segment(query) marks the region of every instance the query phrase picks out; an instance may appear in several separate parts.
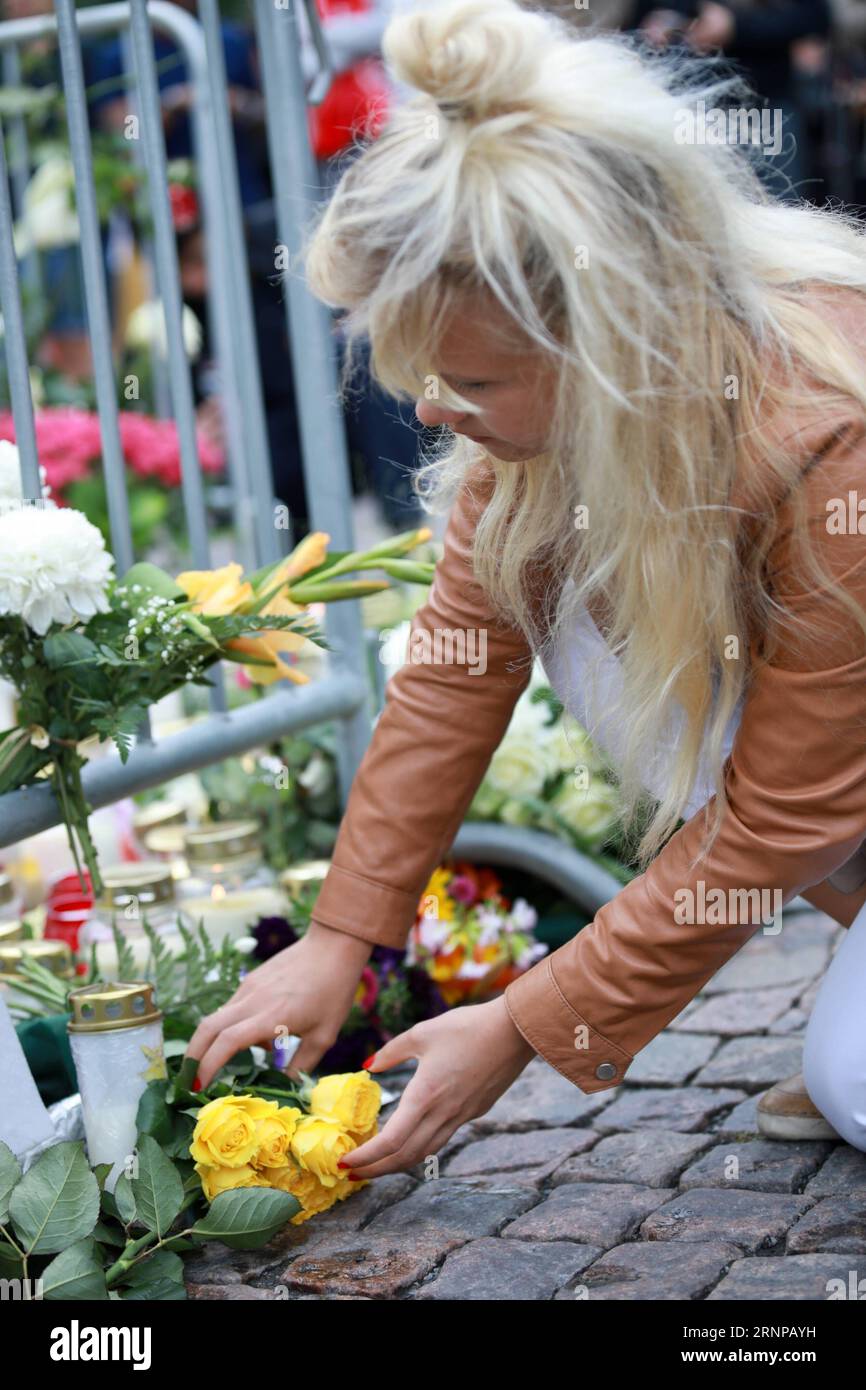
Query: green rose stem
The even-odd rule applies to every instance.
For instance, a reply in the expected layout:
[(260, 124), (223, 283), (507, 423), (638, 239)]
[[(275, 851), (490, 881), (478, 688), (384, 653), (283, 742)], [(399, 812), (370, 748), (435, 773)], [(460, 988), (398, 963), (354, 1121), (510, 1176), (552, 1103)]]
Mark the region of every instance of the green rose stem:
[(74, 741), (53, 739), (58, 749), (53, 761), (52, 781), (62, 808), (69, 843), (80, 882), (84, 887), (84, 881), (79, 852), (73, 832), (74, 827), (84, 859), (91, 876), (91, 883), (94, 897), (99, 897), (104, 889), (98, 865), (96, 850), (89, 831), (87, 802), (84, 793), (80, 772), (83, 762), (79, 755)]
[[(157, 1232), (150, 1231), (138, 1239), (127, 1243), (122, 1255), (106, 1272), (105, 1278), (106, 1286), (110, 1288), (127, 1274), (132, 1267), (182, 1235), (182, 1231), (171, 1233), (160, 1239), (155, 1239)], [(198, 1202), (201, 1196), (200, 1186), (196, 1191), (191, 1192), (179, 1211), (178, 1216)]]

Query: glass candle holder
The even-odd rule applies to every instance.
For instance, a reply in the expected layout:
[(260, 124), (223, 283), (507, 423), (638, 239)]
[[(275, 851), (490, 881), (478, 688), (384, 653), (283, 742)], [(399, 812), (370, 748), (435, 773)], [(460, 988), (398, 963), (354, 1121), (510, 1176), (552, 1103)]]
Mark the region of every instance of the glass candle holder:
[(188, 877), (189, 871), (185, 856), (185, 836), (189, 826), (186, 807), (178, 802), (163, 800), (142, 808), (135, 816), (133, 821), (135, 841), (141, 850), (143, 857), (165, 863), (171, 868), (172, 876), (176, 883)]
[(300, 861), (284, 870), (279, 874), (279, 881), (290, 902), (297, 901), (305, 897), (313, 890), (320, 889), (331, 866), (331, 860), (319, 859)]
[(72, 953), (68, 943), (57, 940), (7, 940), (0, 941), (0, 989), (11, 1014), (18, 1017), (25, 1008), (29, 1010), (33, 1005), (33, 999), (28, 995), (17, 990), (15, 985), (22, 977), (21, 961), (25, 958), (33, 959), (63, 980), (71, 984), (74, 980), (74, 967)]
[(24, 910), (24, 902), (11, 877), (6, 871), (0, 871), (0, 922), (19, 920)]
[(73, 1016), (67, 1026), (78, 1082), (90, 1166), (106, 1163), (113, 1165), (104, 1185), (112, 1193), (122, 1171), (134, 1177), (134, 1150), (137, 1133), (136, 1119), (139, 1101), (149, 1081), (167, 1077), (163, 1046), (162, 1013), (157, 1006), (152, 985), (144, 980), (95, 984), (71, 991), (69, 1001)]
[(226, 935), (234, 939), (246, 934), (260, 917), (283, 913), (286, 905), (285, 895), (277, 883), (275, 874), (264, 862), (259, 821), (249, 820), (220, 822), (188, 831), (185, 838), (186, 854), (191, 874), (179, 887), (179, 896), (185, 915), (195, 923), (201, 922), (207, 934), (218, 944)]
[(179, 907), (175, 894), (175, 886), (170, 867), (158, 861), (141, 861), (105, 867), (103, 874), (104, 889), (79, 933), (78, 951), (86, 959), (95, 944), (97, 966), (103, 978), (116, 980), (119, 968), (112, 927), (116, 926), (128, 943), (136, 971), (145, 976), (152, 949), (144, 930), (145, 921), (163, 939), (175, 955), (183, 951), (183, 941), (178, 930)]
[(0, 946), (25, 939), (22, 921), (0, 921)]

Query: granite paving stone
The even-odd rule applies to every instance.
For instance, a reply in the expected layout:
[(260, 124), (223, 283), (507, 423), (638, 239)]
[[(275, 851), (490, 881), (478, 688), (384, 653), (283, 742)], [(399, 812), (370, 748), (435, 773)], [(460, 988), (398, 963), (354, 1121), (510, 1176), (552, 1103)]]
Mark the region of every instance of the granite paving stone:
[[(770, 1086), (801, 1071), (804, 1033), (828, 964), (845, 931), (820, 912), (784, 914), (780, 933), (757, 932), (656, 1037), (637, 1053), (621, 1084), (587, 1095), (541, 1057), (535, 1057), (487, 1113), (464, 1122), (438, 1149), (407, 1170), (378, 1177), (325, 1213), (281, 1231), (258, 1250), (235, 1250), (211, 1241), (184, 1261), (187, 1294), (193, 1301), (754, 1301), (866, 1300), (866, 1153), (845, 1143), (770, 1140), (757, 1129), (757, 1105)], [(380, 1128), (393, 1113), (418, 1064), (413, 1060), (378, 1076), (390, 1098), (380, 1114)]]
[(814, 1176), (834, 1145), (828, 1142), (794, 1142), (760, 1139), (744, 1143), (730, 1142), (717, 1145), (705, 1153), (680, 1175), (679, 1184), (683, 1190), (695, 1187), (731, 1187), (767, 1192), (800, 1192), (809, 1178)]
[(506, 1226), (501, 1233), (505, 1238), (543, 1240), (567, 1239), (608, 1247), (628, 1239), (647, 1215), (671, 1197), (672, 1189), (660, 1189), (634, 1184), (608, 1184), (602, 1189), (592, 1182), (566, 1184), (553, 1189), (547, 1198)]
[(740, 1247), (726, 1242), (711, 1240), (684, 1245), (673, 1243), (632, 1242), (614, 1247), (589, 1266), (573, 1288), (560, 1290), (556, 1299), (617, 1300), (696, 1300), (704, 1298), (733, 1263), (741, 1258)]
[(506, 1241), (496, 1238), (483, 1238), (465, 1245), (447, 1256), (436, 1279), (426, 1283), (412, 1296), (417, 1299), (433, 1301), (460, 1300), (510, 1300), (535, 1301), (551, 1299), (570, 1280), (581, 1274), (600, 1252), (598, 1248), (569, 1241)]
[(675, 1132), (653, 1129), (630, 1131), (604, 1137), (591, 1150), (567, 1159), (556, 1168), (551, 1176), (552, 1186), (581, 1181), (622, 1182), (638, 1183), (652, 1187), (675, 1187), (680, 1173), (713, 1142), (710, 1136), (680, 1134)]
[(643, 1239), (653, 1241), (688, 1241), (723, 1239), (741, 1246), (748, 1253), (774, 1246), (783, 1240), (788, 1229), (813, 1203), (804, 1196), (752, 1192), (744, 1189), (692, 1188), (680, 1194), (648, 1216), (641, 1226), (640, 1234)]

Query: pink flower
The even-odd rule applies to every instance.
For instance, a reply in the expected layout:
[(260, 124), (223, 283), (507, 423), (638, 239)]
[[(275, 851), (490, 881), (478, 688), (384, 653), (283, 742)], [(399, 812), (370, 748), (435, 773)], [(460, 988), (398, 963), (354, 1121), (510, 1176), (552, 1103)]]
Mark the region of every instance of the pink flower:
[[(101, 433), (97, 413), (67, 407), (44, 407), (35, 414), (36, 443), (40, 462), (46, 469), (47, 482), (56, 494), (73, 482), (90, 475), (102, 456)], [(127, 466), (140, 477), (151, 478), (166, 487), (178, 487), (181, 480), (181, 462), (177, 428), (174, 420), (161, 420), (134, 412), (119, 412), (118, 423), (122, 451)], [(219, 473), (224, 465), (223, 453), (200, 431), (196, 436), (200, 461), (204, 473)], [(0, 412), (0, 438), (15, 442), (15, 429), (11, 411)]]
[(477, 887), (473, 880), (466, 875), (455, 875), (451, 880), (448, 886), (449, 895), (458, 901), (468, 906), (472, 905), (477, 900)]

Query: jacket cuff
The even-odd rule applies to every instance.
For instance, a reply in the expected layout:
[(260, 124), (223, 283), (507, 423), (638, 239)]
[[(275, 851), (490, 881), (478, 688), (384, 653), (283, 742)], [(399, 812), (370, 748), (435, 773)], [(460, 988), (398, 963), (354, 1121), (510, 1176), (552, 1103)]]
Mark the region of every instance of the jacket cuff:
[(345, 869), (332, 862), (328, 870), (311, 914), (311, 920), (373, 943), (402, 950), (406, 948), (409, 931), (416, 917), (420, 896), (366, 878), (351, 870)]
[(633, 1057), (596, 1030), (568, 1003), (558, 984), (553, 969), (552, 960), (549, 955), (509, 984), (503, 995), (512, 1021), (535, 1051), (583, 1092), (589, 1094), (620, 1085)]

